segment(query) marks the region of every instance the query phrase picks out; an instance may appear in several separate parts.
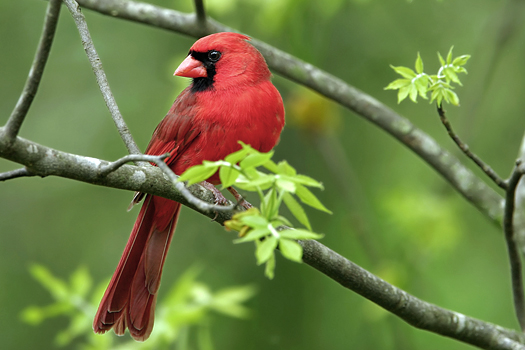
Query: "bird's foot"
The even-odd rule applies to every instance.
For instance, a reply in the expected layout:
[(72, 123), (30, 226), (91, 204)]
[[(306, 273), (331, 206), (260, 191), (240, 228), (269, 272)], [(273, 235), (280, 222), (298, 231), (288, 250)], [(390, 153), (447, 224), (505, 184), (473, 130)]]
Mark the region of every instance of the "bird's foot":
[(208, 182), (204, 181), (200, 183), (203, 187), (209, 190), (213, 193), (214, 197), (214, 204), (223, 206), (229, 204), (229, 202), (224, 196), (219, 189), (218, 189), (212, 184)]
[(228, 187), (227, 189), (235, 198), (237, 202), (237, 205), (242, 207), (247, 210), (253, 207), (250, 203), (243, 198), (233, 187)]

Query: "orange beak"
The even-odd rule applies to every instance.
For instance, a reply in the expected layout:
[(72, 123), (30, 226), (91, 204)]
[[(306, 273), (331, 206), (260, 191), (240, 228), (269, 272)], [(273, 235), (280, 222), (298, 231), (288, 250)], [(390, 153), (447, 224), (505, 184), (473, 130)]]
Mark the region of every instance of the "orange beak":
[(203, 63), (189, 55), (184, 60), (179, 66), (174, 73), (175, 76), (187, 77), (192, 78), (207, 77), (207, 73)]

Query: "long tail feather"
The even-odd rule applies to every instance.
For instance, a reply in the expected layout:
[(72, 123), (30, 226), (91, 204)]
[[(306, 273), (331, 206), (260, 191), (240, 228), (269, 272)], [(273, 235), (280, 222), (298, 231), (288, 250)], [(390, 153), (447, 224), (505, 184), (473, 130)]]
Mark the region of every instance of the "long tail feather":
[(131, 337), (142, 342), (147, 339), (151, 333), (153, 326), (155, 305), (163, 267), (167, 253), (180, 212), (180, 204), (176, 202), (159, 197), (147, 195), (134, 226), (127, 244), (116, 270), (101, 301), (92, 327), (96, 333), (104, 333), (113, 328), (117, 335), (123, 335), (127, 327), (130, 331)]

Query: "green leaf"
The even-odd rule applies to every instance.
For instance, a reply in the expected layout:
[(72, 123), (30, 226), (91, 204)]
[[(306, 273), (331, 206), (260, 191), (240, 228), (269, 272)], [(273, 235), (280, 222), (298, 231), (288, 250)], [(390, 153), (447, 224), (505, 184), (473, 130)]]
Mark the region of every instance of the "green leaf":
[(301, 245), (295, 241), (289, 239), (283, 238), (279, 240), (279, 248), (283, 256), (290, 260), (298, 262), (302, 262), (302, 258), (303, 250)]
[(287, 161), (282, 161), (277, 164), (278, 170), (278, 172), (276, 173), (283, 175), (295, 176), (297, 173), (295, 169), (291, 166), (289, 165)]
[(256, 294), (256, 288), (250, 285), (244, 286), (232, 287), (221, 290), (214, 294), (210, 305), (214, 310), (229, 316), (239, 318), (247, 318), (250, 314), (250, 310), (240, 304), (251, 298)]
[(279, 241), (275, 236), (269, 236), (269, 237), (264, 240), (264, 241), (257, 244), (256, 253), (257, 264), (260, 265), (264, 263), (269, 260), (274, 253)]
[(283, 178), (288, 178), (292, 180), (293, 182), (301, 184), (306, 186), (315, 187), (323, 189), (324, 188), (322, 183), (318, 181), (317, 181), (310, 177), (305, 175), (297, 174), (298, 175), (287, 177), (283, 176)]
[(453, 67), (448, 67), (443, 70), (444, 75), (445, 75), (447, 80), (452, 81), (457, 84), (462, 85)]
[(325, 207), (310, 190), (303, 186), (298, 184), (297, 186), (296, 184), (296, 189), (295, 193), (299, 198), (302, 202), (312, 207), (325, 212), (332, 214), (332, 212)]
[(452, 54), (454, 46), (452, 46), (449, 51), (447, 57), (447, 63), (449, 66), (452, 62)]
[(282, 238), (286, 238), (296, 240), (309, 240), (316, 239), (314, 240), (320, 239), (324, 237), (324, 235), (315, 233), (311, 231), (302, 229), (290, 229), (279, 232), (279, 233)]
[(240, 174), (240, 172), (232, 166), (221, 166), (219, 170), (219, 175), (222, 186), (225, 188), (232, 186), (236, 181)]
[(411, 84), (410, 86), (409, 93), (409, 97), (413, 102), (417, 103), (417, 100), (418, 92), (417, 88), (415, 84)]
[(188, 181), (188, 185), (190, 185), (207, 180), (210, 177), (216, 173), (219, 167), (218, 165), (211, 166), (209, 161), (209, 163), (194, 166), (186, 170), (178, 179), (179, 182)]
[(282, 177), (277, 177), (276, 182), (276, 186), (281, 190), (292, 193), (295, 193), (296, 189), (296, 185), (294, 182)]
[(226, 156), (224, 160), (232, 164), (236, 164), (242, 160), (247, 156), (250, 151), (250, 150), (246, 148), (245, 148), (240, 149), (240, 150), (230, 154), (227, 156)]
[(446, 64), (445, 60), (443, 58), (439, 52), (437, 53), (438, 55), (438, 57), (441, 64), (441, 66), (445, 66)]
[(270, 171), (274, 173), (278, 173), (279, 170), (277, 165), (274, 161), (270, 160), (267, 161), (267, 162), (263, 164), (264, 167)]
[(454, 105), (459, 106), (459, 99), (456, 93), (453, 91), (449, 89), (446, 89), (447, 101), (448, 102)]
[(298, 221), (310, 230), (311, 230), (311, 227), (307, 216), (306, 213), (303, 208), (295, 199), (290, 193), (285, 193), (283, 197), (284, 202), (290, 211), (295, 217)]
[(397, 67), (395, 66), (390, 65), (391, 68), (397, 73), (401, 75), (405, 78), (410, 79), (414, 78), (417, 74), (411, 69), (406, 67), (400, 66)]
[(410, 91), (410, 89), (412, 85), (407, 85), (407, 86), (400, 88), (398, 94), (398, 104), (404, 100), (408, 95)]
[(457, 57), (453, 60), (452, 64), (455, 66), (461, 66), (465, 65), (470, 58), (472, 56), (468, 55), (464, 55)]
[(239, 220), (245, 225), (255, 228), (265, 228), (267, 227), (269, 223), (266, 218), (260, 215), (249, 215), (245, 216), (242, 216)]
[(268, 188), (273, 185), (275, 179), (274, 175), (270, 175), (261, 173), (257, 179), (253, 180), (248, 179), (242, 176), (239, 177), (236, 186), (241, 189), (251, 191), (256, 191), (258, 187), (263, 190)]
[(415, 64), (415, 68), (417, 73), (419, 74), (423, 73), (424, 68), (422, 59), (421, 58), (420, 54), (418, 51), (417, 58)]
[(270, 258), (266, 263), (265, 270), (265, 276), (270, 279), (273, 279), (274, 277), (275, 266), (276, 264), (275, 254), (272, 254)]
[(396, 90), (403, 87), (411, 84), (411, 79), (397, 79), (392, 82), (386, 87), (383, 89), (388, 90)]
[(45, 267), (41, 265), (37, 264), (33, 264), (30, 268), (30, 272), (32, 276), (46, 288), (53, 296), (57, 300), (62, 300), (66, 299), (69, 295), (69, 290), (67, 285), (61, 280), (52, 275), (52, 273)]
[(91, 288), (92, 284), (92, 280), (87, 268), (83, 266), (78, 267), (73, 273), (70, 278), (70, 282), (72, 294), (76, 295), (80, 297), (85, 297)]
[(275, 152), (271, 151), (267, 153), (259, 153), (259, 152), (248, 155), (245, 159), (241, 161), (239, 165), (243, 169), (251, 168), (260, 166), (264, 164), (269, 160), (270, 160), (274, 153)]
[(266, 228), (260, 228), (254, 229), (249, 231), (247, 235), (238, 239), (234, 240), (234, 243), (242, 243), (250, 241), (254, 241), (271, 234), (271, 233), (268, 227), (264, 227)]
[(275, 216), (278, 208), (276, 208), (277, 204), (277, 193), (276, 191), (273, 187), (272, 189), (268, 191), (261, 202), (261, 212), (266, 218), (271, 219)]
[(414, 84), (419, 94), (422, 98), (427, 99), (426, 95), (428, 90), (429, 82), (430, 78), (426, 75), (421, 75), (421, 76), (416, 79), (415, 78)]

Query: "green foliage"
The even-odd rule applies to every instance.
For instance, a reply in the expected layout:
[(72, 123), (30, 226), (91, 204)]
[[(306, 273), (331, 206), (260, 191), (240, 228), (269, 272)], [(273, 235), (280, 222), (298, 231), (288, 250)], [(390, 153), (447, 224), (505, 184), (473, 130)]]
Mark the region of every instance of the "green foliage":
[(175, 344), (179, 349), (189, 348), (188, 342), (190, 330), (195, 328), (197, 349), (208, 350), (213, 348), (210, 330), (210, 316), (212, 312), (235, 318), (247, 318), (251, 312), (242, 304), (256, 293), (254, 286), (233, 286), (214, 292), (206, 285), (196, 280), (200, 270), (192, 268), (185, 272), (171, 288), (167, 295), (157, 306), (155, 329), (147, 343), (138, 343), (132, 340), (116, 343), (116, 338), (97, 335), (93, 333), (91, 322), (107, 283), (103, 283), (92, 291), (92, 278), (85, 267), (79, 267), (71, 276), (69, 282), (56, 278), (46, 267), (36, 264), (30, 267), (30, 272), (36, 280), (50, 292), (55, 302), (47, 306), (30, 306), (22, 311), (21, 318), (24, 322), (37, 326), (47, 319), (66, 315), (70, 320), (69, 326), (57, 334), (55, 341), (58, 346), (66, 346), (78, 339), (83, 349), (103, 350), (108, 349), (163, 349), (172, 348)]
[[(234, 242), (239, 243), (253, 241), (256, 245), (256, 258), (259, 265), (266, 264), (265, 273), (267, 277), (273, 278), (275, 265), (274, 251), (278, 247), (285, 258), (298, 262), (302, 262), (302, 246), (295, 240), (320, 239), (322, 235), (312, 232), (311, 226), (305, 211), (300, 202), (319, 210), (331, 213), (307, 187), (323, 188), (321, 183), (305, 175), (297, 174), (296, 170), (285, 161), (277, 163), (272, 161), (273, 151), (262, 153), (241, 142), (242, 149), (229, 155), (223, 160), (212, 162), (206, 161), (189, 169), (180, 176), (179, 181), (187, 181), (189, 185), (204, 181), (218, 171), (223, 188), (234, 185), (242, 190), (258, 192), (261, 202), (260, 209), (253, 208), (236, 214), (231, 220), (225, 223), (226, 227), (240, 232), (240, 237)], [(284, 231), (279, 231), (279, 226), (292, 226), (289, 220), (280, 214), (280, 207), (283, 202), (293, 215), (307, 229), (288, 229)], [(264, 167), (269, 173), (260, 172), (257, 167)]]
[(438, 56), (441, 66), (436, 75), (431, 75), (424, 73), (424, 65), (419, 52), (415, 64), (415, 71), (409, 68), (401, 66), (391, 66), (394, 71), (402, 76), (402, 79), (398, 79), (390, 83), (385, 89), (394, 90), (398, 90), (398, 103), (409, 97), (412, 101), (417, 103), (417, 95), (428, 100), (427, 93), (431, 93), (430, 103), (436, 100), (437, 105), (441, 106), (443, 100), (448, 103), (459, 106), (459, 99), (457, 95), (453, 90), (452, 82), (462, 86), (457, 73), (468, 73), (464, 67), (471, 55), (464, 55), (454, 58), (452, 55), (453, 47), (451, 47), (445, 61), (438, 51)]

